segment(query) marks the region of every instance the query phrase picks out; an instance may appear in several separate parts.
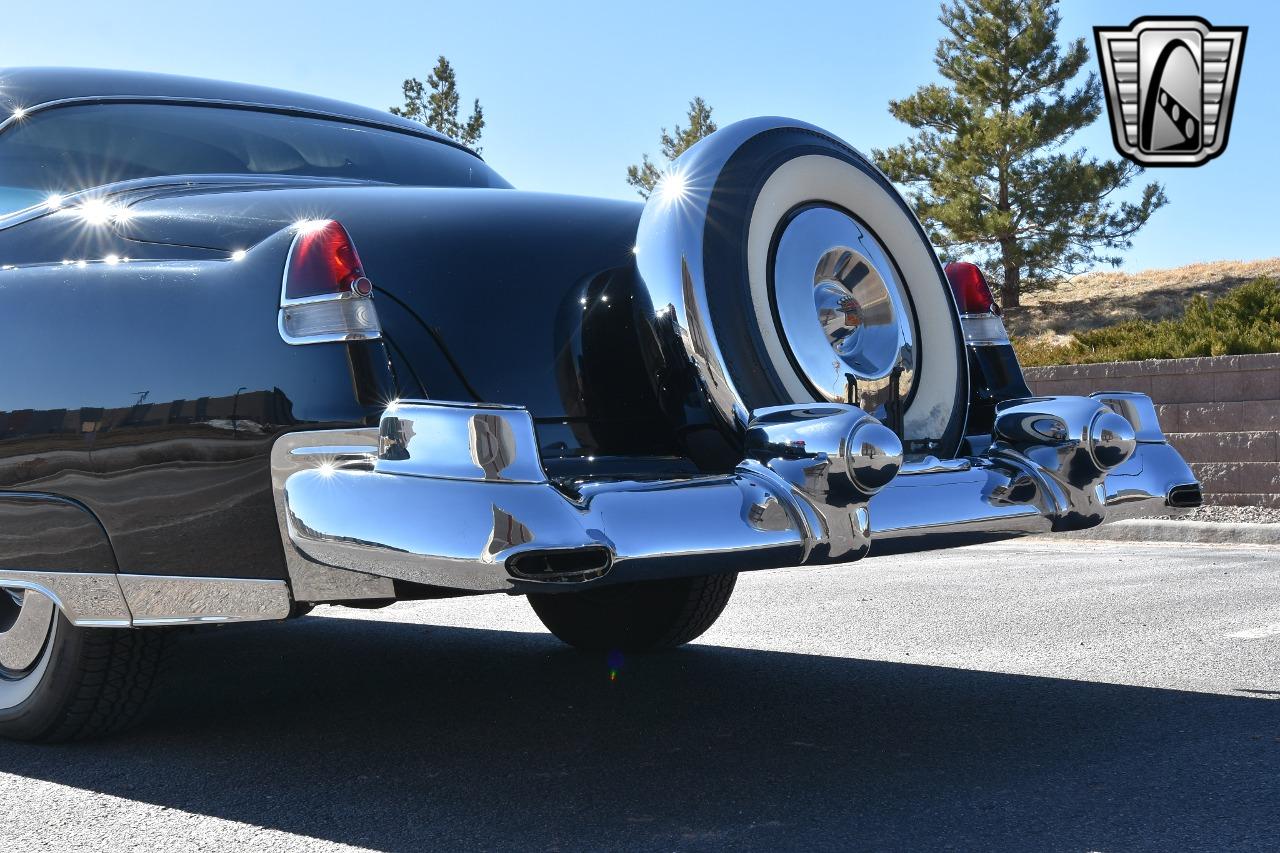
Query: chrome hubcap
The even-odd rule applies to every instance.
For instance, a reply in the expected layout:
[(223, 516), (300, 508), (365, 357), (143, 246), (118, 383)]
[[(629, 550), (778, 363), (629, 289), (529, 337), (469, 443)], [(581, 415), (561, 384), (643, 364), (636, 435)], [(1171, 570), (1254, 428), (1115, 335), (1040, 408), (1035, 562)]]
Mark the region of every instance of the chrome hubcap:
[(37, 592), (14, 589), (0, 589), (0, 678), (21, 678), (38, 663), (49, 639), (55, 613), (55, 606), (49, 598)]
[(840, 210), (821, 206), (805, 209), (790, 220), (779, 241), (773, 268), (773, 292), (782, 337), (805, 378), (824, 401), (853, 403), (882, 419), (892, 420), (902, 413), (891, 411), (907, 399), (916, 369), (914, 330), (903, 286), (884, 249), (868, 230)]

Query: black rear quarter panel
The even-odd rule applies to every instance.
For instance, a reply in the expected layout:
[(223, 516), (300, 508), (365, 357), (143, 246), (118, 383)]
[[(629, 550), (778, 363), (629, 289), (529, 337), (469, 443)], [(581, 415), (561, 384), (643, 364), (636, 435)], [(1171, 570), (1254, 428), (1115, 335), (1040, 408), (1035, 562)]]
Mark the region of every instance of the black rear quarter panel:
[[(284, 259), (291, 235), (284, 231), (255, 246), (243, 260), (213, 259), (30, 264), (0, 271), (0, 357), (6, 366), (0, 397), (0, 491), (53, 494), (77, 501), (95, 514), (107, 532), (121, 571), (138, 573), (269, 578), (284, 577), (283, 555), (270, 488), (269, 451), (277, 435), (294, 429), (365, 424), (381, 408), (376, 389), (392, 393), (382, 344), (288, 346), (277, 333), (277, 310)], [(0, 522), (21, 527), (39, 520), (11, 509)], [(0, 254), (8, 241), (26, 237), (20, 226), (0, 235)], [(148, 247), (135, 244), (120, 249), (144, 257)]]

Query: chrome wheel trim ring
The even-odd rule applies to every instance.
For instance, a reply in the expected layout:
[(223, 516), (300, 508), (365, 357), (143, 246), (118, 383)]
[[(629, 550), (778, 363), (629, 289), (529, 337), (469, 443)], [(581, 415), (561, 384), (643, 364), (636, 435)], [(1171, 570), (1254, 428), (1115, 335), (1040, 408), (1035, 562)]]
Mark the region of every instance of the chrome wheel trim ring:
[(779, 368), (779, 379), (793, 402), (814, 398), (813, 390), (791, 365), (773, 312), (768, 284), (771, 268), (771, 246), (780, 222), (795, 208), (807, 204), (830, 204), (852, 212), (872, 230), (908, 286), (916, 331), (916, 372), (904, 415), (903, 440), (925, 442), (943, 438), (965, 400), (956, 390), (965, 386), (967, 380), (956, 311), (932, 248), (897, 195), (866, 172), (839, 159), (823, 155), (803, 155), (785, 163), (772, 173), (758, 193), (749, 226), (747, 253), (749, 282), (757, 325), (770, 361)]
[(32, 694), (43, 678), (51, 657), (56, 626), (57, 608), (53, 601), (38, 591), (3, 588), (0, 592), (0, 711), (12, 708), (24, 701)]
[(842, 210), (823, 205), (801, 209), (784, 225), (774, 254), (771, 289), (781, 337), (800, 371), (822, 400), (855, 404), (884, 420), (893, 401), (906, 402), (915, 376), (915, 330), (906, 293), (888, 253), (868, 229)]

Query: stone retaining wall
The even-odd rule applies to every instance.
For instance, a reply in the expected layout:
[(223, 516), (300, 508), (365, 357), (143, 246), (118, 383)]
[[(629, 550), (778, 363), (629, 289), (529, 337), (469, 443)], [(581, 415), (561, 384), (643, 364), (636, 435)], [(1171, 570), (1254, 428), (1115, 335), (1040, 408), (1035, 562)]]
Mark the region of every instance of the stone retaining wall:
[(1086, 394), (1098, 391), (1128, 390), (1150, 394), (1157, 407), (1161, 424), (1170, 442), (1183, 454), (1201, 480), (1210, 503), (1280, 507), (1280, 354), (1236, 356), (1030, 368), (1024, 370), (1031, 389), (1038, 394)]

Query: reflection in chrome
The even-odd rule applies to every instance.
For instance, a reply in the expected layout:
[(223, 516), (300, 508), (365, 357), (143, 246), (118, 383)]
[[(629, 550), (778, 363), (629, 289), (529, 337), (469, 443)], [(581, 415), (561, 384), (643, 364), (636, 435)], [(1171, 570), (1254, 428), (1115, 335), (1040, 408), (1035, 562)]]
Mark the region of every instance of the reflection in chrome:
[(907, 399), (916, 372), (915, 335), (904, 287), (885, 251), (872, 234), (847, 214), (830, 207), (816, 206), (801, 211), (787, 224), (779, 240), (772, 275), (773, 294), (783, 338), (806, 379), (823, 400), (854, 404), (884, 420), (894, 417), (893, 408)]
[(52, 600), (34, 589), (0, 588), (0, 678), (18, 676), (33, 668), (40, 658), (50, 637), (56, 608)]
[[(285, 619), (291, 610), (288, 586), (282, 581), (229, 578), (130, 575), (101, 572), (47, 572), (0, 569), (0, 596), (15, 591), (22, 595), (22, 615), (32, 606), (36, 617), (43, 613), (39, 600), (48, 600), (71, 624), (81, 627), (134, 627)], [(4, 635), (0, 633), (0, 657), (18, 658), (30, 650), (30, 637), (39, 632), (37, 624), (23, 624), (24, 614), (13, 625), (23, 625), (24, 636), (28, 638), (21, 651), (3, 650)], [(0, 632), (6, 625), (0, 605)]]
[(49, 572), (0, 569), (0, 588), (27, 590), (39, 593), (54, 602), (71, 624), (83, 627), (127, 627), (132, 623), (129, 611), (115, 574), (100, 572)]
[(1085, 397), (1049, 397), (1007, 402), (997, 406), (994, 431), (995, 440), (988, 454), (993, 460), (1024, 469), (1038, 481), (1047, 502), (1045, 507), (1054, 517), (1053, 530), (1069, 530), (1094, 526), (1103, 520), (1105, 496), (1101, 487), (1107, 473), (1130, 458), (1137, 447), (1132, 425), (1096, 399)]
[(43, 682), (51, 659), (58, 626), (54, 602), (39, 590), (28, 586), (7, 586), (0, 582), (0, 710), (10, 710), (29, 699)]
[[(277, 521), (281, 531), (287, 531), (284, 486), (289, 476), (298, 471), (315, 470), (326, 464), (336, 469), (350, 467), (371, 470), (378, 451), (379, 433), (377, 428), (366, 429), (305, 431), (288, 433), (279, 438), (272, 447), (271, 462), (273, 496), (277, 512)], [(385, 599), (394, 597), (393, 583), (387, 578), (340, 570), (315, 562), (299, 552), (286, 534), (282, 538), (291, 590), (295, 600), (309, 602)]]
[[(522, 408), (402, 401), (382, 418), (379, 452), (317, 433), (315, 454), (288, 453), (295, 465), (277, 473), (287, 547), (297, 549), (302, 567), (290, 574), (299, 600), (325, 600), (297, 594), (313, 570), (330, 571), (332, 582), (375, 583), (378, 576), (477, 591), (520, 590), (544, 582), (618, 582), (643, 579), (661, 563), (663, 576), (849, 560), (868, 554), (871, 539), (919, 539), (910, 548), (934, 548), (935, 534), (972, 533), (1009, 534), (1088, 527), (1101, 521), (1109, 506), (1152, 509), (1168, 506), (1175, 490), (1196, 482), (1176, 452), (1161, 440), (1137, 441), (1128, 421), (1094, 398), (1064, 397), (1028, 399), (999, 409), (995, 439), (985, 455), (956, 460), (925, 459), (904, 465), (900, 440), (886, 426), (855, 407), (835, 403), (759, 410), (746, 429), (746, 457), (734, 473), (658, 481), (585, 478), (552, 484), (541, 469), (531, 419)], [(332, 460), (327, 476), (315, 464), (322, 457)], [(535, 564), (549, 568), (541, 577), (526, 569)]]
[[(756, 411), (747, 430), (747, 456), (768, 468), (792, 486), (796, 497), (821, 518), (819, 541), (811, 544), (821, 549), (820, 560), (826, 562), (861, 558), (869, 548), (869, 528), (865, 506), (868, 498), (889, 484), (896, 476), (903, 462), (903, 449), (899, 438), (879, 421), (851, 405), (774, 406)], [(812, 551), (806, 548), (805, 560), (814, 559)]]
[(283, 581), (244, 579), (182, 577), (120, 574), (119, 582), (132, 616), (132, 624), (136, 627), (189, 624), (223, 623), (285, 619), (290, 614), (291, 602), (288, 587)]
[(411, 401), (399, 401), (381, 418), (378, 471), (486, 481), (536, 483), (545, 482), (531, 416), (522, 408), (446, 403), (415, 404)]

